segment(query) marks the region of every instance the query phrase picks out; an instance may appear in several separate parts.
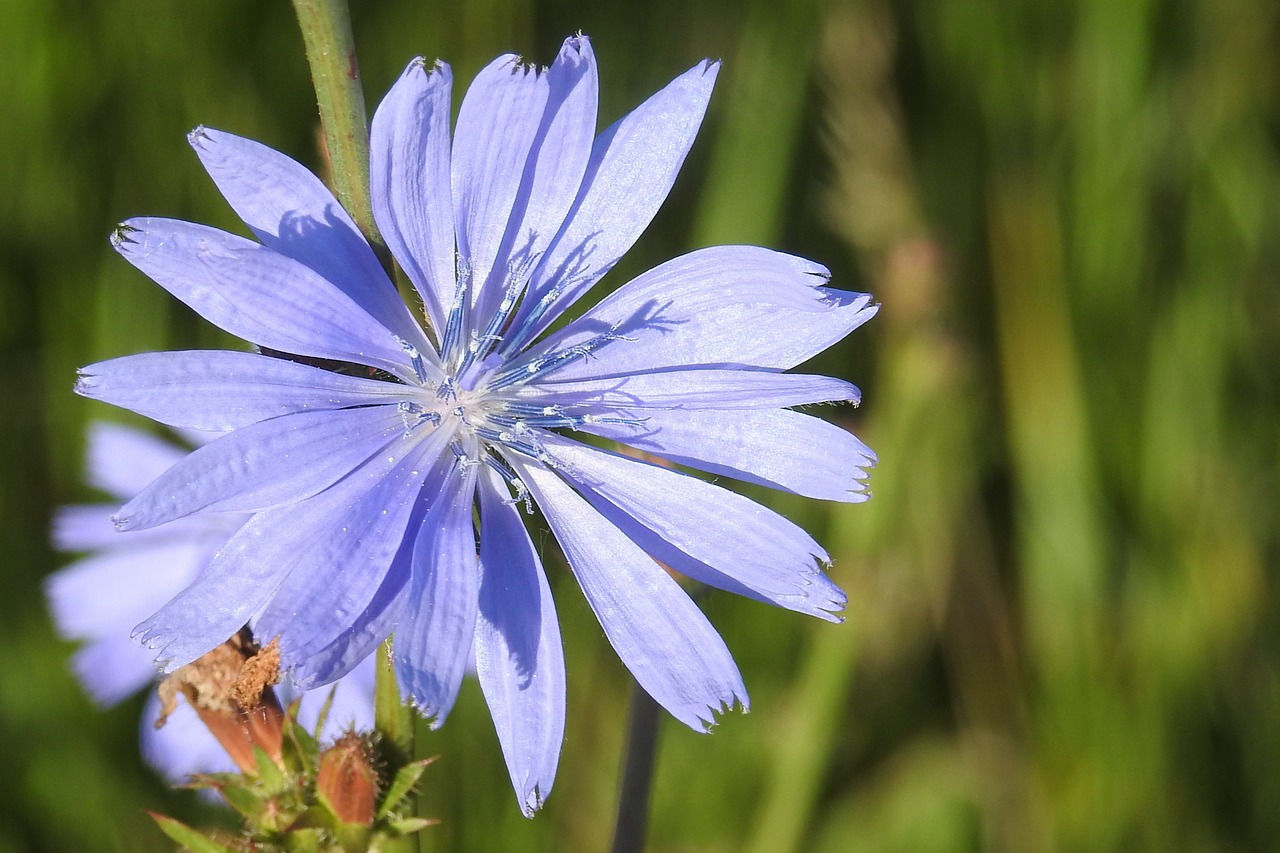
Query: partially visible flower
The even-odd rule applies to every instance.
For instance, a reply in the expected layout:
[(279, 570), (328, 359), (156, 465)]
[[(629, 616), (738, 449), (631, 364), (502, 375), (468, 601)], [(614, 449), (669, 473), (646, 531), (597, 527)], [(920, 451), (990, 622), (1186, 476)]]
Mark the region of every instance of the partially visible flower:
[[(118, 504), (62, 506), (55, 515), (52, 536), (56, 549), (88, 554), (47, 578), (45, 587), (55, 625), (62, 637), (83, 642), (71, 657), (74, 671), (91, 698), (106, 708), (156, 682), (155, 655), (128, 638), (134, 625), (186, 588), (248, 516), (240, 513), (212, 513), (186, 518), (146, 531), (120, 533), (109, 521)], [(189, 452), (135, 429), (108, 423), (90, 425), (86, 464), (88, 484), (118, 500), (128, 500)], [(235, 770), (235, 764), (186, 702), (179, 702), (165, 717), (165, 724), (158, 729), (154, 723), (163, 716), (159, 698), (153, 691), (146, 704), (139, 734), (145, 759), (174, 783), (192, 774)], [(372, 664), (371, 660), (337, 686), (329, 730), (337, 732), (343, 725), (372, 728)], [(304, 696), (299, 719), (309, 727), (314, 725), (328, 689)], [(287, 702), (301, 693), (285, 683), (282, 695)]]
[(150, 353), (95, 364), (83, 370), (76, 390), (181, 428), (231, 431), (174, 466), (114, 516), (121, 530), (142, 530), (206, 510), (255, 512), (196, 580), (137, 629), (171, 669), (197, 658), (255, 615), (256, 636), (278, 640), (283, 662), (302, 686), (323, 684), (349, 671), (393, 631), (398, 679), (405, 694), (438, 726), (450, 712), (469, 661), (473, 659), (523, 811), (531, 815), (551, 789), (563, 734), (565, 677), (557, 618), (539, 556), (519, 510), (538, 504), (611, 643), (643, 688), (678, 719), (699, 731), (748, 694), (723, 640), (657, 559), (688, 578), (833, 621), (846, 597), (822, 572), (829, 555), (803, 530), (765, 507), (697, 477), (600, 449), (573, 434), (610, 438), (690, 468), (817, 498), (860, 501), (873, 453), (848, 432), (793, 408), (826, 401), (858, 401), (859, 390), (840, 379), (783, 373), (846, 336), (876, 312), (869, 296), (830, 289), (825, 268), (800, 258), (746, 245), (702, 249), (658, 266), (559, 328), (552, 325), (608, 271), (639, 236), (665, 199), (702, 120), (719, 64), (702, 61), (597, 137), (597, 67), (587, 38), (569, 38), (549, 70), (501, 56), (480, 73), (465, 95), (450, 144), (451, 73), (446, 65), (412, 61), (375, 113), (370, 138), (373, 208), (381, 233), (422, 300), (431, 336), (400, 298), (359, 231), (320, 181), (292, 160), (257, 143), (203, 127), (189, 140), (222, 193), (260, 242), (177, 220), (133, 219), (120, 226), (112, 241), (125, 258), (211, 322), (259, 346), (263, 352)]

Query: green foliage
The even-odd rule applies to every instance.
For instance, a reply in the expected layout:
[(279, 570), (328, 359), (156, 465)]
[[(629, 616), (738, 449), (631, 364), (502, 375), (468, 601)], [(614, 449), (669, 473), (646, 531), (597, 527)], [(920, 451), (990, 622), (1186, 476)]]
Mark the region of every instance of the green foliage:
[[(861, 384), (864, 408), (815, 411), (854, 428), (881, 455), (870, 504), (838, 507), (768, 496), (826, 544), (852, 601), (843, 627), (814, 622), (718, 593), (703, 602), (741, 664), (754, 710), (726, 717), (709, 738), (664, 723), (650, 839), (653, 851), (1263, 850), (1280, 848), (1280, 632), (1273, 602), (1280, 541), (1280, 239), (1280, 73), (1274, 48), (1280, 23), (1272, 0), (971, 0), (780, 0), (774, 3), (465, 2), (354, 3), (354, 30), (371, 105), (415, 53), (450, 60), (460, 82), (500, 51), (548, 61), (563, 36), (580, 29), (593, 36), (602, 67), (603, 124), (706, 55), (726, 60), (707, 124), (666, 208), (602, 289), (698, 244), (759, 241), (830, 265), (837, 287), (875, 291), (882, 314), (811, 367)], [(85, 422), (119, 415), (70, 394), (76, 365), (146, 349), (231, 345), (112, 254), (105, 236), (130, 214), (169, 215), (243, 232), (187, 149), (182, 134), (200, 122), (262, 140), (319, 169), (316, 116), (301, 41), (287, 3), (138, 0), (65, 4), (12, 0), (0, 28), (0, 189), (0, 349), (0, 511), (5, 523), (6, 594), (0, 602), (0, 774), (8, 782), (0, 816), (0, 852), (199, 849), (183, 826), (221, 827), (231, 845), (235, 818), (153, 778), (136, 753), (137, 701), (101, 714), (77, 690), (44, 613), (39, 580), (61, 562), (45, 545), (51, 507), (90, 497), (79, 483)], [(420, 838), (427, 851), (605, 849), (613, 812), (628, 681), (574, 585), (550, 562), (566, 642), (570, 711), (559, 779), (542, 814), (521, 818), (478, 688), (469, 682), (446, 727), (417, 731), (418, 748), (441, 759), (421, 780), (422, 811), (443, 821)], [(323, 850), (327, 816), (304, 807), (294, 849)], [(286, 742), (286, 767), (319, 749), (300, 734)], [(259, 793), (236, 789), (236, 808), (253, 810)], [(144, 808), (176, 816), (156, 828)]]

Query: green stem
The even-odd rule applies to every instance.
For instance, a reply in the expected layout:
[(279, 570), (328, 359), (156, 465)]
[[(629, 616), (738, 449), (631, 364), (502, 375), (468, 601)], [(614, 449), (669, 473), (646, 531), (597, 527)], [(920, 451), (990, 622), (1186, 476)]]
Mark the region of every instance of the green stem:
[(369, 190), (369, 158), (367, 117), (347, 3), (343, 0), (293, 0), (314, 82), (321, 121), (332, 169), (332, 179), (336, 196), (366, 236), (377, 245), (381, 245), (373, 218)]

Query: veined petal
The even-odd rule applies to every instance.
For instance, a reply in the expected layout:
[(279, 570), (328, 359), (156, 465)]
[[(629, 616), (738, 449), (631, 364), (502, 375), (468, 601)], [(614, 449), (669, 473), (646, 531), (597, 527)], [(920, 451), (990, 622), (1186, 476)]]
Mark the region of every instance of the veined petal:
[(591, 153), (596, 127), (598, 99), (598, 71), (588, 37), (574, 36), (566, 39), (554, 63), (542, 75), (547, 92), (545, 107), (529, 143), (528, 155), (522, 166), (518, 189), (513, 198), (503, 239), (487, 279), (476, 278), (475, 304), (477, 317), (488, 318), (497, 310), (513, 275), (528, 274), (559, 231), (579, 191)]
[(442, 725), (454, 705), (470, 655), (478, 604), (479, 572), (472, 518), (476, 481), (476, 464), (455, 467), (419, 526), (413, 549), (413, 566), (408, 600), (403, 620), (395, 634), (396, 669), (401, 688), (435, 729)]
[(206, 545), (172, 541), (162, 544), (114, 551), (85, 558), (46, 578), (45, 591), (56, 628), (62, 637), (88, 641), (72, 658), (73, 669), (89, 694), (102, 706), (111, 706), (154, 680), (153, 655), (128, 639), (132, 626), (159, 607), (187, 584), (208, 561), (212, 548)]
[(325, 185), (313, 173), (289, 157), (255, 141), (203, 126), (190, 132), (188, 140), (226, 200), (264, 246), (304, 264), (329, 281), (400, 338), (421, 349), (429, 348), (422, 332), (354, 222)]
[(87, 483), (121, 500), (127, 500), (183, 457), (186, 451), (140, 430), (106, 422), (90, 423), (86, 459)]
[(779, 369), (791, 368), (845, 337), (877, 312), (868, 295), (838, 291), (823, 286), (829, 276), (825, 268), (802, 259), (758, 247), (724, 246), (698, 250), (669, 261), (634, 279), (535, 348), (535, 354), (556, 351), (611, 336), (592, 350), (592, 358), (574, 361), (554, 372), (557, 381), (597, 378), (679, 367), (730, 365)]
[[(57, 550), (67, 552), (118, 551), (142, 560), (152, 549), (165, 550), (175, 546), (201, 553), (206, 563), (216, 548), (248, 518), (236, 513), (214, 514), (187, 517), (155, 528), (124, 533), (118, 530), (110, 519), (118, 505), (71, 505), (55, 509), (50, 540)], [(166, 569), (170, 574), (177, 569)]]
[[(667, 196), (701, 124), (719, 68), (719, 62), (703, 61), (676, 79), (596, 138), (578, 196), (559, 234), (535, 272), (530, 286), (531, 294), (517, 318), (517, 323), (531, 323), (526, 339), (532, 339), (603, 276), (632, 245), (648, 225)], [(548, 298), (550, 307), (531, 318), (533, 307), (540, 298)]]
[(645, 418), (640, 424), (588, 423), (583, 429), (690, 467), (818, 499), (860, 503), (870, 497), (866, 489), (867, 470), (876, 464), (876, 455), (852, 433), (818, 418), (782, 408), (768, 411), (639, 411)]
[(835, 401), (860, 402), (860, 391), (845, 380), (822, 376), (782, 373), (768, 370), (688, 368), (585, 380), (556, 381), (557, 374), (551, 374), (549, 381), (525, 386), (521, 395), (531, 401), (552, 405), (589, 407), (593, 410), (647, 410), (652, 409), (688, 411), (729, 409), (736, 410), (769, 409)]
[(492, 270), (514, 206), (529, 154), (546, 108), (549, 90), (545, 75), (539, 74), (535, 66), (524, 64), (517, 55), (507, 54), (496, 59), (478, 74), (467, 91), (459, 111), (452, 152), (452, 192), (458, 253), (475, 290), (481, 290)]
[(152, 527), (204, 509), (219, 511), (255, 511), (306, 498), (326, 489), (406, 431), (403, 418), (396, 406), (389, 405), (330, 411), (300, 412), (243, 427), (195, 450), (130, 501), (113, 518), (120, 531)]
[(612, 645), (641, 686), (675, 717), (697, 731), (706, 731), (719, 713), (738, 702), (745, 709), (748, 704), (746, 689), (724, 642), (699, 609), (664, 570), (569, 487), (556, 473), (513, 454), (508, 459), (537, 501), (562, 548), (572, 570)]
[(293, 683), (303, 690), (310, 690), (343, 677), (374, 652), (379, 644), (389, 637), (400, 622), (408, 596), (412, 557), (412, 540), (406, 540), (398, 551), (381, 583), (368, 605), (336, 639), (324, 648), (295, 663), (291, 673)]
[(376, 110), (370, 130), (371, 195), (374, 217), (383, 238), (421, 296), (428, 317), (438, 336), (443, 331), (446, 313), (455, 295), (455, 250), (450, 183), (450, 125), (452, 72), (447, 64), (438, 62), (430, 70), (420, 56), (412, 61)]
[(54, 623), (60, 635), (72, 639), (115, 639), (118, 645), (132, 647), (126, 638), (133, 625), (151, 613), (186, 586), (208, 560), (217, 545), (172, 542), (120, 552), (109, 552), (84, 558), (49, 576), (45, 581), (45, 589)]
[(784, 517), (738, 494), (672, 470), (609, 453), (554, 435), (542, 439), (557, 471), (609, 517), (617, 517), (599, 502), (606, 501), (655, 535), (639, 545), (660, 540), (771, 601), (816, 614), (842, 608), (843, 595), (823, 577), (820, 566), (830, 561), (827, 554), (807, 533)]
[(360, 363), (408, 377), (413, 375), (399, 339), (342, 291), (302, 263), (253, 242), (210, 227), (168, 219), (140, 218), (126, 221), (113, 236), (112, 244), (127, 260), (210, 322), (248, 341), (286, 353)]
[(149, 352), (108, 360), (80, 369), (75, 390), (80, 395), (118, 405), (173, 427), (224, 432), (292, 412), (394, 403), (404, 398), (404, 386), (395, 383), (348, 376), (283, 359), (247, 352), (225, 351)]
[(342, 572), (358, 572), (381, 559), (386, 548), (394, 552), (399, 543), (368, 542), (360, 534), (374, 522), (361, 499), (375, 488), (400, 461), (417, 437), (406, 437), (383, 453), (376, 454), (357, 470), (316, 496), (255, 515), (226, 543), (195, 581), (134, 630), (134, 635), (155, 651), (167, 672), (192, 661), (231, 636), (267, 605), (293, 570), (307, 571), (316, 585), (338, 583)]
[(514, 789), (526, 818), (538, 810), (552, 789), (564, 734), (565, 712), (565, 671), (558, 619), (543, 568), (517, 507), (510, 502), (501, 477), (488, 467), (481, 474), (479, 486), (481, 520), (479, 605), (474, 642), (477, 673), (497, 732)]
[[(366, 493), (354, 500), (351, 507), (354, 524), (347, 532), (348, 550), (334, 567), (328, 583), (316, 583), (316, 576), (325, 572), (326, 566), (300, 564), (282, 583), (271, 603), (254, 621), (255, 634), (264, 640), (279, 637), (282, 660), (302, 661), (335, 641), (364, 611), (378, 591), (402, 543), (421, 493), (440, 488), (439, 475), (433, 482), (431, 472), (452, 436), (449, 430), (440, 429), (407, 450)], [(335, 555), (324, 551), (320, 556), (331, 560)]]

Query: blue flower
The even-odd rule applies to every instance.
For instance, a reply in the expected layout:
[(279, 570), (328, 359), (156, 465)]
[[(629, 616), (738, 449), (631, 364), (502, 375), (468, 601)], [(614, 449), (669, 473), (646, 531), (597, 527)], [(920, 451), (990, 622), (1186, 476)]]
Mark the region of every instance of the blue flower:
[(261, 352), (152, 352), (85, 367), (76, 390), (179, 428), (231, 431), (171, 468), (114, 516), (121, 530), (148, 528), (201, 511), (254, 512), (198, 578), (137, 628), (170, 668), (191, 661), (254, 618), (258, 637), (278, 637), (283, 660), (303, 687), (339, 678), (393, 632), (397, 676), (406, 696), (438, 726), (449, 715), (469, 662), (474, 662), (523, 811), (531, 815), (552, 787), (564, 725), (564, 669), (556, 611), (521, 509), (538, 506), (613, 647), (646, 691), (681, 722), (703, 731), (721, 709), (748, 702), (738, 670), (719, 635), (658, 560), (687, 578), (834, 621), (846, 597), (822, 572), (829, 556), (812, 538), (779, 514), (708, 481), (578, 440), (598, 436), (691, 468), (817, 498), (858, 502), (875, 455), (853, 435), (793, 407), (859, 398), (858, 389), (840, 379), (783, 373), (844, 337), (876, 313), (869, 296), (827, 288), (828, 271), (813, 262), (752, 246), (700, 249), (642, 274), (571, 321), (553, 326), (632, 246), (667, 195), (703, 117), (719, 64), (701, 62), (597, 136), (597, 69), (588, 39), (568, 38), (553, 65), (541, 71), (505, 55), (481, 71), (466, 93), (450, 143), (451, 70), (412, 61), (376, 111), (371, 130), (371, 190), (378, 229), (419, 295), (432, 332), (424, 333), (353, 222), (316, 177), (273, 149), (203, 127), (189, 137), (206, 169), (258, 242), (182, 221), (136, 218), (119, 227), (112, 242), (128, 260), (211, 322), (259, 347)]
[[(92, 699), (107, 708), (155, 682), (154, 654), (129, 641), (131, 628), (193, 582), (223, 543), (247, 520), (246, 514), (199, 514), (149, 530), (120, 534), (108, 520), (117, 505), (74, 505), (60, 508), (54, 517), (52, 544), (61, 551), (89, 553), (46, 579), (45, 588), (56, 629), (64, 638), (84, 642), (72, 657), (73, 669)], [(134, 429), (106, 423), (95, 423), (90, 428), (86, 463), (88, 484), (120, 500), (127, 500), (184, 457), (187, 451)], [(148, 699), (140, 727), (141, 750), (149, 763), (173, 782), (182, 782), (191, 774), (237, 770), (230, 757), (186, 702), (180, 702), (160, 729), (154, 725), (162, 710), (154, 692)], [(327, 726), (331, 735), (347, 724), (370, 730), (373, 723), (373, 661), (360, 666), (338, 684)], [(302, 694), (286, 682), (280, 692), (284, 703), (300, 697), (299, 721), (313, 729), (329, 689)]]

